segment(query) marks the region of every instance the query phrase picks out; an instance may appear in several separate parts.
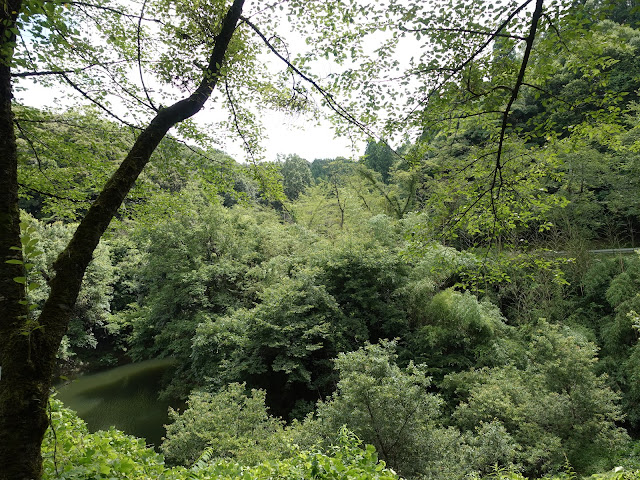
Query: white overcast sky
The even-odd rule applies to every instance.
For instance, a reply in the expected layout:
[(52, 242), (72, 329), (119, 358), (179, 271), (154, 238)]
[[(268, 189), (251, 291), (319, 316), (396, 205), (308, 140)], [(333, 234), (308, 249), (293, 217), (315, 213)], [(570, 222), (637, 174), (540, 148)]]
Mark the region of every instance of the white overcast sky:
[[(266, 136), (263, 140), (262, 144), (265, 149), (265, 159), (269, 161), (275, 160), (278, 154), (296, 154), (310, 161), (319, 158), (334, 158), (340, 156), (357, 159), (364, 153), (365, 141), (359, 141), (354, 146), (348, 138), (335, 138), (330, 122), (322, 119), (319, 126), (317, 121), (298, 115), (293, 115), (277, 112), (270, 112), (263, 118), (264, 128)], [(45, 88), (31, 82), (23, 82), (22, 85), (28, 89), (15, 92), (16, 100), (22, 104), (38, 108), (51, 107), (52, 92), (49, 88)], [(246, 161), (246, 155), (242, 147), (241, 141), (234, 136), (229, 136), (229, 140), (222, 149), (238, 161)], [(206, 121), (207, 110), (197, 114)]]
[[(273, 112), (266, 115), (263, 119), (267, 138), (263, 142), (266, 152), (266, 160), (274, 160), (277, 154), (296, 154), (310, 161), (320, 158), (334, 158), (339, 156), (356, 159), (364, 154), (365, 142), (361, 140), (354, 145), (346, 138), (335, 138), (333, 130), (328, 120), (321, 121), (320, 125), (301, 116), (294, 116), (278, 112)], [(241, 158), (245, 156), (240, 145), (236, 144), (227, 149), (227, 152), (235, 158)]]
[[(363, 139), (337, 138), (330, 122), (326, 119), (311, 118), (303, 115), (272, 111), (261, 116), (264, 133), (261, 144), (264, 149), (264, 160), (273, 161), (280, 154), (296, 154), (310, 161), (321, 158), (334, 158), (339, 156), (356, 159), (364, 154), (366, 143)], [(19, 83), (25, 90), (17, 89), (14, 93), (17, 101), (22, 104), (38, 108), (50, 108), (62, 110), (84, 101), (76, 102), (69, 99), (63, 100), (63, 92), (76, 93), (62, 86), (45, 88), (39, 85), (36, 80), (25, 80)], [(224, 144), (216, 146), (230, 155), (238, 161), (244, 162), (249, 160), (243, 146), (242, 140), (233, 134), (220, 136)], [(292, 56), (307, 49), (304, 39), (293, 31), (289, 31), (286, 36)], [(203, 125), (215, 121), (218, 112), (211, 108), (211, 102), (193, 118), (195, 122)], [(318, 61), (316, 68), (326, 74), (339, 68), (330, 61)], [(282, 68), (281, 62), (270, 53), (266, 53), (263, 62), (272, 65), (275, 71)], [(127, 118), (127, 111), (118, 106), (117, 101), (110, 106), (118, 115)], [(153, 85), (153, 77), (145, 76), (146, 86)], [(60, 103), (52, 104), (54, 98), (61, 98)], [(137, 71), (132, 71), (133, 81), (138, 75)], [(260, 7), (262, 0), (254, 0)]]
[[(264, 152), (264, 159), (270, 161), (275, 160), (278, 154), (296, 154), (310, 161), (319, 158), (334, 158), (340, 156), (357, 159), (364, 154), (366, 144), (363, 139), (357, 139), (354, 144), (350, 138), (336, 138), (329, 120), (318, 120), (299, 115), (293, 115), (280, 112), (265, 113), (261, 118), (265, 135), (261, 142)], [(51, 107), (52, 98), (62, 91), (54, 92), (27, 81), (21, 83), (28, 90), (15, 92), (17, 101), (26, 105), (40, 108)], [(238, 161), (248, 161), (241, 140), (235, 134), (222, 135), (225, 144), (216, 145)], [(396, 51), (396, 55), (403, 65), (425, 45), (410, 38), (404, 41), (409, 43)], [(289, 52), (294, 56), (307, 48), (302, 38), (296, 36), (295, 30), (287, 33), (287, 41), (289, 45)], [(210, 108), (205, 107), (203, 111), (198, 113), (194, 119), (198, 123), (210, 123), (216, 115)], [(319, 71), (327, 74), (337, 69), (342, 69), (346, 67), (337, 67), (333, 62), (328, 61), (318, 63)], [(273, 64), (281, 62), (269, 53), (265, 58), (265, 64)], [(373, 56), (376, 40), (368, 46)], [(146, 78), (146, 82), (153, 82), (152, 78)], [(273, 68), (280, 69), (282, 65), (278, 65)], [(61, 110), (65, 106), (58, 106)]]
[[(261, 144), (264, 149), (264, 160), (273, 161), (280, 154), (296, 154), (310, 161), (321, 158), (334, 158), (340, 156), (358, 160), (364, 153), (366, 143), (363, 138), (354, 139), (343, 137), (337, 138), (329, 120), (312, 118), (306, 116), (273, 111), (262, 115), (261, 121), (265, 130)], [(62, 110), (73, 105), (72, 100), (62, 100), (60, 104), (51, 104), (55, 97), (64, 97), (65, 86), (60, 86), (56, 91), (52, 91), (52, 87), (45, 88), (32, 81), (26, 80), (19, 83), (27, 90), (17, 90), (14, 95), (19, 103), (38, 108), (52, 108)], [(243, 148), (242, 140), (232, 133), (228, 135), (221, 135), (224, 144), (216, 144), (216, 147), (224, 151), (240, 162), (248, 161), (247, 155)], [(292, 57), (308, 48), (303, 38), (296, 35), (296, 31), (289, 31), (286, 36), (286, 40), (289, 45), (288, 50)], [(214, 121), (217, 114), (210, 105), (194, 117), (194, 121), (203, 125)], [(318, 62), (313, 68), (322, 75), (345, 69), (328, 60)], [(279, 71), (282, 67), (281, 62), (268, 52), (263, 63), (272, 65)], [(111, 107), (119, 116), (128, 117), (127, 112), (115, 103)], [(145, 76), (146, 86), (153, 85), (153, 78)], [(132, 71), (132, 76), (137, 77), (137, 71)]]

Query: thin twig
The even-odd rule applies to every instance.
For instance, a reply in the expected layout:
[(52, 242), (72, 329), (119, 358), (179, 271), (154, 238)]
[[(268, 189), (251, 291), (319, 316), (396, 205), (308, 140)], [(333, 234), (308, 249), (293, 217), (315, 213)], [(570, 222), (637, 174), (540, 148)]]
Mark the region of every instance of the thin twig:
[(53, 458), (54, 468), (56, 473), (56, 477), (59, 477), (60, 474), (57, 461), (57, 434), (53, 423), (52, 416), (51, 399), (48, 400), (48, 405), (49, 428), (52, 433), (54, 446), (53, 447)]
[(141, 32), (142, 28), (141, 26), (145, 8), (147, 0), (144, 0), (142, 5), (137, 27), (137, 60), (140, 79), (141, 83), (147, 99), (152, 110), (158, 113), (158, 110), (151, 99), (147, 88), (144, 81), (144, 77), (142, 69), (141, 56)]
[[(29, 146), (35, 158), (38, 165), (38, 169), (44, 178), (55, 188), (55, 184), (47, 175), (44, 171), (40, 157), (34, 144), (30, 137), (26, 133), (22, 128), (19, 122), (14, 120), (14, 123), (18, 129)], [(50, 147), (40, 140), (37, 141), (42, 144), (48, 149), (52, 150)]]
[(97, 67), (104, 67), (128, 62), (125, 60), (115, 60), (108, 62), (100, 62), (92, 63), (81, 68), (64, 70), (50, 70), (44, 71), (22, 72), (12, 72), (12, 77), (23, 78), (37, 76), (58, 75), (73, 74), (78, 73)]
[(539, 91), (562, 103), (564, 103), (573, 109), (576, 105), (566, 100), (559, 97), (548, 90), (543, 88), (526, 82), (522, 82), (522, 85)]
[(166, 25), (163, 21), (155, 18), (144, 18), (140, 16), (129, 14), (123, 11), (110, 7), (103, 5), (98, 5), (80, 1), (71, 1), (69, 2), (64, 2), (67, 4), (76, 6), (92, 8), (107, 11), (126, 18), (136, 19), (140, 18), (145, 21), (157, 23), (162, 25)]
[(242, 16), (241, 20), (249, 26), (262, 40), (269, 49), (294, 72), (313, 87), (324, 99), (331, 110), (350, 124), (356, 126), (360, 131), (382, 143), (390, 149), (394, 155), (401, 159), (406, 160), (397, 150), (390, 146), (386, 141), (376, 134), (366, 125), (357, 119), (335, 99), (333, 95), (322, 87), (314, 80), (300, 70), (287, 59), (274, 47), (263, 33), (246, 17)]
[(26, 185), (18, 181), (18, 185), (23, 188), (44, 196), (54, 198), (54, 199), (67, 201), (75, 203), (85, 203), (85, 201), (83, 200), (74, 199), (69, 197), (61, 196), (47, 192), (42, 191), (33, 187)]
[(238, 119), (238, 115), (235, 106), (235, 102), (231, 94), (228, 82), (225, 79), (225, 92), (231, 111), (233, 119), (235, 129), (238, 134), (244, 143), (245, 149), (249, 155), (255, 167), (258, 162), (255, 157), (253, 149), (250, 144), (250, 143), (246, 138), (245, 134), (240, 125)]
[(410, 29), (399, 26), (400, 30), (410, 33), (418, 33), (445, 32), (462, 33), (466, 33), (489, 36), (493, 38), (497, 37), (514, 39), (516, 40), (525, 41), (526, 37), (516, 35), (497, 33), (489, 31), (474, 30), (470, 29), (458, 28), (431, 28), (427, 27), (423, 28), (418, 28)]
[(561, 33), (555, 24), (547, 14), (546, 13), (542, 15), (547, 19), (547, 20), (553, 31), (555, 32), (558, 39), (568, 53), (573, 53), (562, 37)]
[(114, 118), (123, 124), (128, 126), (139, 130), (140, 128), (129, 122), (121, 118), (101, 103), (93, 98), (68, 77), (68, 75), (63, 73), (62, 76), (67, 83), (75, 90), (81, 94), (82, 96), (95, 105), (110, 116)]

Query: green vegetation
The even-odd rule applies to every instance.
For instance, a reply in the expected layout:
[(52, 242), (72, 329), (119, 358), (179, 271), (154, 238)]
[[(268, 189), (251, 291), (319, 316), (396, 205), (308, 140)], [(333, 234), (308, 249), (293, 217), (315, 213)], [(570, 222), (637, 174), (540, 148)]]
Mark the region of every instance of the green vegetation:
[(144, 445), (144, 441), (124, 434), (114, 429), (89, 434), (83, 421), (56, 401), (52, 401), (50, 408), (52, 424), (45, 437), (43, 445), (44, 479), (124, 479), (128, 480), (159, 479), (173, 480), (184, 479), (268, 479), (272, 478), (291, 479), (333, 479), (337, 478), (387, 480), (398, 479), (397, 475), (378, 461), (374, 448), (370, 446), (362, 448), (359, 440), (344, 429), (328, 454), (312, 451), (305, 451), (292, 447), (289, 456), (282, 460), (273, 460), (254, 466), (247, 466), (228, 460), (217, 458), (214, 451), (208, 450), (189, 468), (181, 467), (170, 468), (165, 465), (162, 456)]
[[(0, 10), (0, 455), (0, 479), (298, 479), (521, 480), (525, 478), (615, 480), (640, 479), (640, 256), (636, 252), (640, 227), (640, 7), (635, 1), (367, 2), (290, 0), (257, 8), (242, 1), (44, 2), (37, 0), (6, 0)], [(165, 439), (154, 449), (114, 428), (95, 432), (50, 394), (53, 378), (161, 357), (175, 366), (158, 394), (182, 407), (170, 410)], [(269, 108), (315, 114), (320, 106), (328, 107), (339, 135), (362, 135), (367, 141), (359, 159), (321, 158), (310, 161), (293, 154), (265, 162), (260, 149), (260, 113)], [(22, 78), (42, 78), (49, 89), (59, 80), (79, 95), (80, 104), (61, 112), (18, 105), (11, 94)], [(210, 98), (229, 113), (211, 132), (189, 120)], [(228, 133), (242, 141), (252, 164), (241, 164), (213, 146)], [(306, 50), (290, 53), (286, 29), (306, 39)], [(265, 52), (284, 62), (280, 73), (266, 67)], [(337, 68), (327, 75), (313, 73), (325, 61)]]

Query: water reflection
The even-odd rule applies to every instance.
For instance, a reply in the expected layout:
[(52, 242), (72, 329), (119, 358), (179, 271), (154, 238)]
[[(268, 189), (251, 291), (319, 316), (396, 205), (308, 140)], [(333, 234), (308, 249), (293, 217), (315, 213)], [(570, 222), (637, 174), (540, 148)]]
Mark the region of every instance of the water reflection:
[(57, 386), (58, 398), (67, 406), (76, 411), (81, 418), (87, 422), (90, 431), (105, 429), (113, 426), (129, 434), (145, 438), (148, 444), (159, 445), (165, 433), (164, 425), (168, 422), (167, 410), (171, 402), (157, 399), (162, 377), (176, 362), (171, 359), (158, 359), (128, 365), (95, 374), (82, 376), (65, 385)]

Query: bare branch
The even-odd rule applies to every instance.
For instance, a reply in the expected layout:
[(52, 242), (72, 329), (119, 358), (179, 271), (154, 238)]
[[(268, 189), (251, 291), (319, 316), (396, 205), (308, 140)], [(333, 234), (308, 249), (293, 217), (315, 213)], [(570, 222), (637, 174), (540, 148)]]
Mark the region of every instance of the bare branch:
[(19, 78), (34, 77), (41, 76), (60, 75), (74, 73), (74, 70), (49, 70), (47, 71), (25, 72), (14, 72), (10, 75), (13, 77)]
[(138, 21), (137, 30), (137, 60), (140, 79), (141, 83), (147, 99), (149, 103), (149, 107), (156, 112), (158, 112), (158, 110), (151, 99), (147, 88), (144, 81), (144, 77), (142, 68), (141, 55), (141, 26), (145, 8), (147, 0), (144, 0)]
[(110, 12), (122, 17), (134, 19), (138, 20), (138, 19), (146, 21), (160, 24), (164, 25), (165, 23), (159, 19), (153, 18), (148, 18), (131, 14), (125, 12), (112, 7), (110, 7), (103, 5), (99, 5), (86, 2), (78, 1), (65, 2), (65, 3), (76, 6), (97, 9)]
[(477, 99), (488, 95), (498, 90), (504, 90), (509, 92), (513, 92), (513, 88), (505, 85), (498, 85), (491, 88), (482, 92), (474, 92), (471, 88), (470, 82), (467, 85), (467, 91), (472, 95), (472, 99)]
[(484, 196), (492, 191), (492, 187), (489, 186), (479, 194), (473, 202), (463, 211), (451, 219), (456, 221), (451, 224), (451, 220), (447, 221), (443, 226), (443, 232), (442, 236), (445, 238), (447, 231), (452, 231), (457, 225), (461, 223), (466, 216), (484, 197)]
[[(35, 146), (32, 140), (29, 136), (23, 129), (19, 122), (14, 119), (14, 123), (20, 132), (22, 136), (27, 143), (35, 158), (38, 165), (38, 169), (43, 177), (55, 188), (55, 184), (44, 171), (41, 159)], [(48, 149), (53, 151), (50, 146), (38, 139), (38, 142)]]
[(400, 30), (410, 33), (428, 33), (436, 31), (437, 32), (467, 33), (479, 35), (490, 36), (493, 38), (497, 37), (514, 39), (516, 40), (525, 41), (526, 37), (519, 36), (517, 35), (505, 34), (487, 31), (459, 28), (418, 28), (410, 29), (400, 26)]

